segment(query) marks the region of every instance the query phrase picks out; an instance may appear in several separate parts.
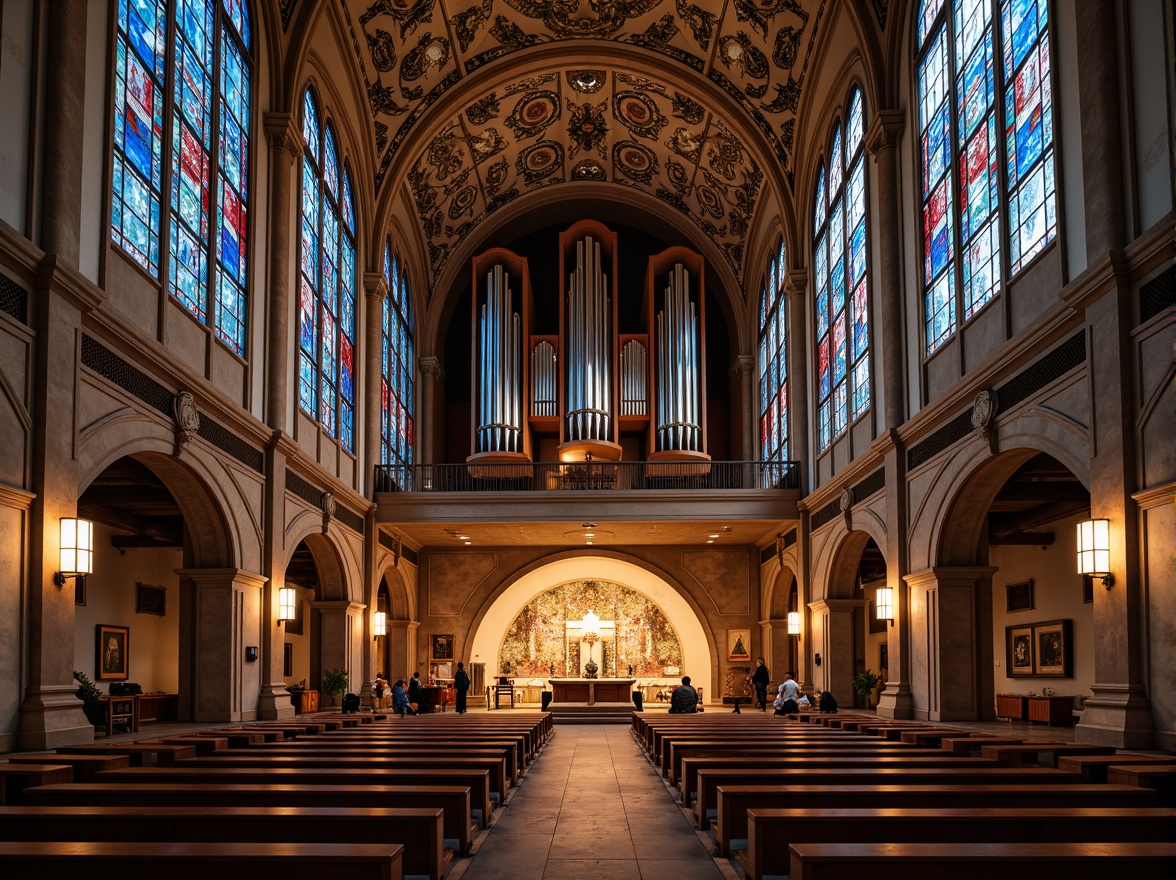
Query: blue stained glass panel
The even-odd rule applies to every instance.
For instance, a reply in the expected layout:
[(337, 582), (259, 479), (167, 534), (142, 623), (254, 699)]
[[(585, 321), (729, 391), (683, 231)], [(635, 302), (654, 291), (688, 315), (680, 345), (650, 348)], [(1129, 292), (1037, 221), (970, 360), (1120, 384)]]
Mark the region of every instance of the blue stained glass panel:
[(834, 381), (839, 382), (844, 378), (846, 371), (846, 330), (844, 314), (840, 314), (835, 317), (832, 328), (833, 338), (832, 364)]
[(1037, 4), (1032, 0), (1020, 0), (1012, 4), (1011, 68), (1016, 69), (1026, 57), (1034, 45), (1038, 35), (1037, 18)]
[(945, 0), (923, 0), (918, 17), (919, 25), (919, 35), (920, 43), (925, 41)]
[(248, 47), (251, 43), (250, 32), (250, 24), (245, 0), (222, 0), (224, 9), (234, 28), (244, 44)]
[(328, 126), (325, 131), (323, 157), (322, 163), (323, 179), (326, 184), (327, 190), (336, 201), (339, 197), (339, 174), (338, 157), (333, 130)]

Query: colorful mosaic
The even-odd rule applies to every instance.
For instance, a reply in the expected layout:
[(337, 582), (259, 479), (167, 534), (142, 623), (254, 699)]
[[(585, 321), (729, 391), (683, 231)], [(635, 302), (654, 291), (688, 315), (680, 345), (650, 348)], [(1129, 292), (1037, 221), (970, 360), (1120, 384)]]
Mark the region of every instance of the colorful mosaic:
[(761, 458), (766, 461), (788, 461), (788, 383), (786, 353), (786, 309), (785, 282), (787, 267), (784, 243), (780, 240), (777, 246), (777, 252), (766, 269), (761, 288), (759, 314), (760, 318), (759, 345)]
[(406, 276), (402, 272), (389, 240), (385, 244), (383, 272), (388, 292), (383, 304), (382, 339), (381, 420), (381, 464), (410, 465), (413, 461), (414, 409), (414, 392), (413, 365), (415, 361), (411, 299)]
[(626, 676), (631, 664), (634, 677), (662, 677), (666, 667), (682, 668), (684, 664), (678, 635), (660, 608), (645, 596), (619, 584), (606, 581), (584, 580), (560, 585), (537, 596), (522, 609), (508, 628), (499, 649), (499, 663), (517, 677), (547, 677), (551, 675), (579, 675), (580, 637), (568, 633), (567, 621), (581, 621), (589, 612), (615, 624), (615, 637), (605, 630), (600, 677)]

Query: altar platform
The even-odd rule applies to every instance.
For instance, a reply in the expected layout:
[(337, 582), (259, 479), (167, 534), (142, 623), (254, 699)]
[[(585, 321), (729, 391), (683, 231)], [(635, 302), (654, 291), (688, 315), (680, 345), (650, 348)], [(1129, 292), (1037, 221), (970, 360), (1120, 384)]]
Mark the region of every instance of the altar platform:
[(595, 679), (573, 678), (553, 678), (549, 680), (553, 693), (553, 699), (548, 708), (553, 713), (553, 723), (631, 723), (632, 713), (636, 708), (631, 698), (636, 678), (601, 678)]

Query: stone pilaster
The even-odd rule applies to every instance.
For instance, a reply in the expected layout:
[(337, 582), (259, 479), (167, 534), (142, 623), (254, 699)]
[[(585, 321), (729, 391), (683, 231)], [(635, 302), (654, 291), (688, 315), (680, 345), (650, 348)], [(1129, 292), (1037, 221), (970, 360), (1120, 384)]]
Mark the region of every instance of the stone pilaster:
[(266, 397), (266, 424), (275, 431), (289, 432), (287, 402), (296, 387), (296, 371), (289, 370), (290, 326), (298, 327), (293, 315), (291, 289), (297, 289), (292, 253), (299, 239), (298, 226), (292, 215), (294, 185), (292, 169), (302, 156), (303, 143), (296, 119), (290, 113), (265, 113), (263, 124), (269, 148), (270, 176), (267, 249), (269, 256), (265, 287), (267, 308)]
[[(319, 680), (314, 682), (321, 687), (321, 676), (323, 671), (333, 668), (347, 670), (349, 679), (348, 691), (352, 691), (365, 685), (364, 658), (368, 651), (362, 641), (370, 636), (365, 613), (366, 605), (348, 600), (328, 600), (309, 603), (316, 612), (320, 638), (320, 662), (318, 668)], [(316, 668), (312, 657), (312, 672)], [(324, 692), (324, 699), (328, 698)]]
[(419, 373), (421, 378), (421, 405), (418, 409), (417, 420), (420, 435), (417, 450), (419, 462), (423, 464), (438, 463), (443, 457), (443, 452), (436, 448), (436, 437), (443, 436), (444, 408), (444, 372), (439, 358), (432, 355), (418, 358)]
[(812, 471), (809, 454), (810, 399), (807, 381), (808, 335), (806, 320), (808, 305), (807, 296), (808, 270), (798, 269), (789, 272), (787, 276), (787, 356), (789, 420), (789, 459), (801, 462), (800, 487), (802, 496), (806, 494), (811, 483)]
[(46, 254), (55, 254), (59, 263), (77, 269), (79, 262), (81, 226), (82, 177), (84, 141), (79, 132), (79, 123), (85, 116), (85, 94), (87, 42), (87, 3), (83, 0), (60, 0), (44, 18), (46, 26), (45, 92), (43, 152), (41, 245)]
[[(912, 634), (908, 592), (904, 587), (903, 577), (907, 570), (907, 492), (891, 490), (885, 494), (887, 542), (883, 550), (886, 561), (886, 585), (891, 588), (895, 604), (893, 621), (888, 633), (888, 665), (885, 687), (879, 698), (878, 714), (885, 718), (912, 719), (914, 710), (911, 689), (911, 652), (909, 646)], [(883, 454), (886, 487), (901, 487), (906, 485), (906, 450), (896, 432), (892, 430), (874, 444)]]
[(257, 717), (269, 720), (293, 717), (294, 711), (287, 692), (283, 665), (285, 637), (284, 626), (277, 621), (281, 588), (285, 586), (285, 574), (288, 556), (285, 540), (285, 485), (286, 467), (289, 457), (296, 454), (296, 448), (291, 436), (275, 430), (266, 450), (265, 464), (266, 480), (264, 488), (265, 502), (263, 509), (263, 550), (262, 573), (267, 580), (263, 590), (261, 628), (264, 665)]
[(866, 607), (866, 601), (858, 599), (822, 599), (809, 604), (814, 632), (812, 651), (821, 655), (821, 666), (813, 668), (813, 685), (818, 688), (831, 691), (840, 705), (848, 708), (853, 705), (853, 692), (850, 684), (856, 669), (856, 645), (854, 619), (859, 610)]
[[(902, 342), (905, 337), (902, 309), (904, 290), (902, 282), (902, 201), (899, 186), (899, 158), (898, 149), (903, 129), (904, 113), (898, 110), (883, 110), (876, 113), (866, 136), (866, 146), (875, 161), (877, 171), (878, 241), (879, 261), (876, 286), (872, 299), (879, 307), (881, 321), (876, 323), (871, 334), (876, 354), (875, 363), (881, 364), (884, 401), (883, 428), (895, 431), (905, 420), (905, 405), (904, 352)], [(873, 383), (877, 388), (878, 382), (876, 376)]]
[(388, 293), (387, 283), (382, 273), (364, 273), (363, 280), (365, 295), (365, 350), (363, 359), (364, 371), (364, 404), (365, 410), (363, 446), (365, 452), (361, 459), (368, 463), (364, 477), (364, 487), (367, 497), (373, 497), (375, 466), (381, 463), (381, 435), (383, 428), (382, 389), (382, 332), (384, 303)]
[(760, 450), (756, 448), (755, 439), (758, 435), (758, 408), (754, 393), (755, 377), (755, 355), (739, 355), (729, 373), (737, 384), (741, 413), (730, 413), (730, 417), (739, 427), (740, 454), (743, 461), (751, 461), (760, 459)]

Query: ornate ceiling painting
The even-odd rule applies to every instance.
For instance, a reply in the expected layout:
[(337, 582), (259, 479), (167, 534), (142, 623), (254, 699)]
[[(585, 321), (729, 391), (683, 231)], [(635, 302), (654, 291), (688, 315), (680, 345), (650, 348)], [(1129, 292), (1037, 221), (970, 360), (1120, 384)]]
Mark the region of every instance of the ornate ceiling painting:
[[(432, 280), (436, 281), (457, 242), (496, 209), (541, 187), (583, 179), (639, 188), (687, 216), (720, 248), (737, 279), (742, 277), (744, 233), (761, 192), (764, 173), (730, 123), (668, 83), (634, 76), (603, 64), (599, 71), (570, 64), (488, 91), (447, 122), (412, 161), (409, 182), (427, 243)], [(503, 0), (340, 0), (370, 101), (378, 162), (377, 191), (406, 135), (436, 101), (465, 76), (503, 57), (534, 46), (579, 39), (609, 40), (656, 53), (710, 79), (746, 111), (792, 182), (790, 158), (797, 107), (826, 0)]]

